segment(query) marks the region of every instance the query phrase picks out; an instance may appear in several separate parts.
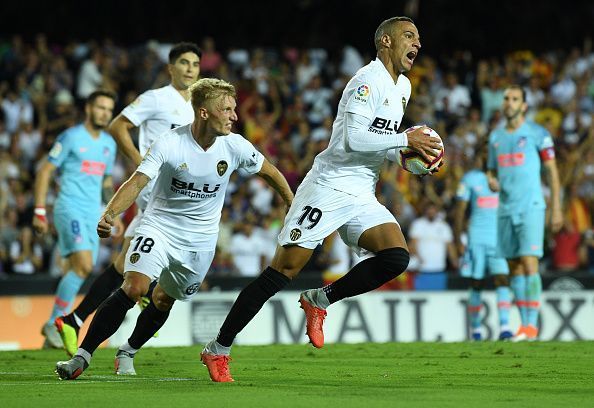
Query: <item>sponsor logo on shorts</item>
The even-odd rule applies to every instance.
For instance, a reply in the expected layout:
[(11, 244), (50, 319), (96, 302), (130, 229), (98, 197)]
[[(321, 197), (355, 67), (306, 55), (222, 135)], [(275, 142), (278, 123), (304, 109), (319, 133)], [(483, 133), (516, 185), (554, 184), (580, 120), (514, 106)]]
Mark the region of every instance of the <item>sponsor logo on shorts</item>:
[(293, 241), (295, 241), (300, 238), (302, 234), (300, 230), (301, 229), (295, 228), (294, 229), (290, 231), (290, 239)]
[(228, 168), (228, 163), (224, 160), (222, 160), (217, 163), (217, 174), (218, 172), (219, 176), (223, 176), (227, 170)]
[(130, 255), (129, 261), (133, 264), (135, 264), (140, 258), (140, 254), (135, 252)]
[(197, 292), (200, 286), (200, 283), (194, 283), (186, 288), (185, 293), (188, 295), (192, 295)]

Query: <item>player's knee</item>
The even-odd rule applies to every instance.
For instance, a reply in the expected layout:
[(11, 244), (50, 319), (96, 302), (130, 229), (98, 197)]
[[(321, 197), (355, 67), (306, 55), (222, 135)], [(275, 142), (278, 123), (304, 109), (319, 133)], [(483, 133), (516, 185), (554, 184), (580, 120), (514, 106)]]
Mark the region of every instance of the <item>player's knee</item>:
[(76, 262), (78, 263), (72, 265), (72, 267), (75, 273), (81, 277), (84, 278), (88, 277), (91, 273), (93, 268), (93, 266), (91, 262)]
[(124, 282), (122, 285), (122, 289), (131, 300), (138, 302), (142, 296), (146, 294), (148, 290), (149, 282), (144, 280), (144, 279), (132, 276), (128, 273), (125, 278)]
[(509, 280), (507, 275), (506, 275), (500, 274), (502, 275), (494, 275), (494, 286), (496, 287), (509, 286)]
[(409, 252), (403, 248), (397, 247), (387, 249), (377, 252), (376, 257), (380, 259), (386, 274), (392, 278), (396, 277), (407, 269), (410, 258)]
[(152, 293), (152, 297), (151, 298), (157, 309), (163, 312), (170, 311), (175, 301), (176, 300), (165, 293), (161, 287), (158, 284), (154, 289)]
[(473, 290), (481, 291), (484, 287), (484, 280), (478, 279), (469, 279), (470, 283), (469, 287), (470, 286)]

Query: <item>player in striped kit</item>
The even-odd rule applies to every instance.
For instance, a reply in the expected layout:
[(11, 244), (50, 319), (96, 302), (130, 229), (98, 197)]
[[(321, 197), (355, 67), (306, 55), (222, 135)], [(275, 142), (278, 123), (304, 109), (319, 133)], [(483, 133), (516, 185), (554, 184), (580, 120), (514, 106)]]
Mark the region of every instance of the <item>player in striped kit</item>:
[[(113, 184), (111, 175), (116, 153), (116, 144), (112, 138), (105, 130), (112, 117), (115, 101), (115, 95), (106, 91), (97, 91), (90, 94), (85, 105), (85, 122), (71, 128), (59, 135), (49, 154), (48, 160), (42, 165), (37, 175), (34, 188), (35, 204), (33, 227), (37, 233), (47, 233), (48, 223), (46, 216), (46, 197), (52, 174), (58, 169), (60, 189), (54, 207), (54, 224), (57, 230), (60, 253), (66, 259), (65, 272), (57, 287), (55, 301), (49, 320), (42, 328), (42, 333), (46, 338), (46, 345), (57, 348), (63, 347), (62, 341), (54, 326), (54, 319), (68, 311), (85, 279), (91, 272), (96, 261), (99, 247), (99, 240), (95, 232), (95, 221), (99, 218), (102, 198), (106, 203), (113, 195)], [(122, 223), (118, 224), (121, 235)]]
[[(142, 94), (119, 114), (109, 126), (109, 130), (123, 153), (138, 166), (148, 149), (158, 136), (174, 128), (192, 122), (194, 115), (190, 100), (189, 87), (197, 80), (200, 70), (199, 66), (201, 51), (195, 43), (183, 42), (173, 46), (169, 53), (168, 69), (172, 82), (164, 87), (147, 91)], [(63, 340), (65, 350), (71, 357), (78, 349), (78, 330), (88, 316), (117, 288), (122, 284), (125, 255), (128, 249), (136, 228), (140, 222), (152, 188), (152, 180), (140, 194), (137, 201), (137, 214), (124, 233), (125, 239), (118, 257), (93, 283), (88, 293), (74, 311), (66, 316), (57, 318), (55, 324)], [(138, 128), (139, 147), (135, 147), (130, 133), (134, 128)]]
[[(468, 303), (472, 339), (477, 340), (482, 340), (481, 323), (481, 313), (482, 305), (481, 292), (484, 287), (487, 269), (494, 280), (500, 329), (499, 340), (506, 340), (512, 337), (509, 325), (510, 293), (508, 279), (509, 269), (505, 259), (497, 256), (497, 211), (499, 199), (498, 194), (490, 190), (486, 174), (483, 170), (486, 164), (486, 148), (482, 148), (476, 155), (474, 168), (464, 175), (458, 187), (456, 196), (457, 202), (455, 213), (455, 225), (454, 232), (456, 245), (464, 254), (459, 275), (470, 280), (470, 291)], [(470, 213), (467, 232), (467, 246), (462, 250), (461, 235), (468, 208)]]
[(506, 119), (505, 126), (494, 130), (489, 136), (488, 173), (489, 185), (492, 190), (499, 192), (500, 202), (498, 213), (498, 244), (499, 254), (507, 259), (511, 275), (511, 286), (521, 317), (521, 325), (513, 340), (535, 340), (538, 336), (538, 317), (542, 287), (542, 283), (538, 268), (538, 260), (543, 254), (545, 215), (546, 206), (541, 185), (541, 165), (544, 166), (550, 189), (550, 220), (552, 232), (556, 232), (562, 227), (563, 218), (560, 200), (560, 186), (552, 137), (545, 128), (525, 119), (527, 107), (524, 89), (515, 85), (507, 88), (504, 93), (503, 112)]

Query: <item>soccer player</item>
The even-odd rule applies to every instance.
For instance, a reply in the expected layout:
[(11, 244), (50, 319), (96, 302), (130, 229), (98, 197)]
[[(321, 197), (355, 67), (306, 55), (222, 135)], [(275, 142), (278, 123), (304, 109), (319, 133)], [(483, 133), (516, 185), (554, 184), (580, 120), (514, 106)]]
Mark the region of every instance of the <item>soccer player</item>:
[(279, 236), (279, 245), (270, 266), (241, 292), (223, 324), (217, 337), (206, 345), (201, 355), (212, 380), (218, 382), (233, 382), (228, 365), (231, 345), (236, 336), (253, 318), (269, 298), (282, 289), (297, 275), (310, 258), (314, 249), (333, 231), (338, 230), (344, 242), (361, 254), (371, 253), (375, 255), (359, 263), (344, 276), (326, 287), (301, 293), (300, 302), (307, 316), (307, 333), (313, 345), (318, 348), (324, 345), (322, 325), (328, 306), (342, 299), (371, 291), (393, 279), (405, 270), (409, 261), (409, 253), (405, 239), (395, 218), (376, 198), (374, 192), (380, 169), (386, 157), (395, 162), (397, 147), (410, 146), (428, 160), (434, 159), (441, 148), (438, 140), (427, 136), (429, 129), (423, 126), (405, 133), (397, 132), (410, 96), (411, 85), (404, 73), (410, 70), (421, 46), (418, 31), (412, 20), (406, 17), (395, 17), (382, 22), (377, 29), (374, 40), (377, 51), (377, 58), (358, 71), (343, 91), (328, 148), (316, 156), (312, 168), (298, 189)]
[[(145, 92), (123, 110), (110, 125), (108, 129), (125, 155), (138, 166), (142, 158), (156, 137), (171, 129), (192, 122), (194, 114), (191, 104), (189, 87), (197, 80), (200, 70), (201, 49), (193, 43), (184, 42), (174, 45), (170, 51), (168, 68), (172, 83), (164, 87)], [(140, 222), (152, 188), (152, 180), (140, 194), (137, 200), (137, 214), (126, 230), (121, 251), (115, 262), (96, 278), (85, 297), (73, 312), (65, 316), (59, 316), (55, 322), (64, 344), (64, 348), (71, 357), (78, 349), (78, 332), (84, 321), (110, 294), (122, 284), (125, 256), (136, 228)], [(130, 133), (134, 127), (139, 127), (139, 150), (134, 145)]]
[[(48, 160), (42, 164), (35, 181), (34, 190), (35, 207), (34, 211), (33, 226), (37, 233), (45, 233), (49, 230), (45, 205), (51, 177), (55, 170), (59, 168), (60, 189), (54, 207), (54, 223), (58, 233), (58, 241), (61, 254), (66, 260), (65, 268), (66, 272), (60, 280), (50, 318), (42, 328), (42, 333), (46, 338), (46, 345), (57, 348), (63, 347), (62, 341), (53, 323), (55, 319), (69, 310), (83, 282), (91, 272), (96, 261), (99, 245), (99, 241), (95, 231), (95, 224), (100, 215), (102, 198), (107, 203), (113, 195), (113, 184), (111, 175), (116, 153), (116, 144), (110, 135), (104, 131), (112, 118), (116, 95), (106, 91), (97, 91), (90, 94), (85, 105), (85, 119), (83, 123), (68, 129), (60, 135), (50, 151)], [(123, 229), (122, 224), (118, 221), (119, 235)]]
[(160, 279), (154, 289), (151, 302), (139, 315), (135, 329), (128, 341), (120, 347), (116, 361), (116, 370), (122, 370), (121, 364), (126, 364), (126, 374), (133, 374), (132, 358), (138, 350), (164, 323), (175, 300), (187, 300), (197, 292), (214, 256), (224, 198), (231, 173), (239, 168), (261, 177), (280, 194), (288, 207), (294, 197), (284, 176), (257, 151), (251, 143), (238, 134), (231, 133), (231, 127), (237, 119), (234, 87), (225, 81), (208, 78), (199, 80), (190, 89), (195, 116), (193, 123), (172, 130), (156, 139), (134, 174), (121, 187), (108, 205), (97, 227), (98, 234), (103, 237), (109, 236), (114, 219), (130, 205), (150, 180), (155, 180), (146, 210), (126, 255), (124, 282), (99, 308), (79, 349), (71, 360), (57, 363), (56, 371), (62, 379), (74, 379), (86, 369), (96, 348), (117, 330), (129, 309), (146, 293), (152, 280)]
[[(478, 151), (475, 157), (474, 168), (464, 175), (458, 187), (456, 196), (457, 202), (455, 211), (454, 236), (459, 253), (464, 253), (460, 271), (461, 276), (469, 280), (470, 290), (468, 306), (473, 340), (482, 340), (481, 323), (481, 312), (482, 305), (481, 292), (484, 286), (487, 269), (493, 277), (496, 293), (500, 329), (499, 340), (508, 340), (513, 336), (509, 326), (510, 293), (508, 280), (509, 270), (505, 259), (497, 256), (497, 211), (499, 198), (497, 193), (490, 191), (486, 171), (486, 146)], [(461, 241), (461, 236), (470, 202), (470, 212), (467, 234), (467, 245), (465, 249)]]
[(552, 231), (556, 232), (561, 228), (563, 221), (560, 199), (560, 186), (555, 157), (553, 141), (550, 134), (542, 127), (524, 118), (527, 108), (524, 89), (519, 86), (514, 85), (507, 88), (504, 94), (503, 111), (506, 121), (505, 126), (494, 130), (489, 136), (488, 173), (489, 187), (500, 194), (497, 225), (499, 254), (507, 259), (511, 275), (511, 286), (521, 317), (521, 325), (513, 340), (535, 340), (538, 335), (537, 323), (542, 289), (542, 284), (538, 269), (538, 260), (543, 254), (545, 215), (545, 203), (541, 186), (541, 161), (545, 169), (551, 193), (550, 198), (550, 217)]

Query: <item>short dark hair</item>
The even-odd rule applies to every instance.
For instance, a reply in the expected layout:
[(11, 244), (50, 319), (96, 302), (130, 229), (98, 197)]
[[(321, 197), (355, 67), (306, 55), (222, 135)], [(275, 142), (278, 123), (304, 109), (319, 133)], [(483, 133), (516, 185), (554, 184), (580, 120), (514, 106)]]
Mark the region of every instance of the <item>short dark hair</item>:
[(521, 92), (522, 98), (522, 102), (526, 102), (526, 93), (525, 88), (517, 84), (513, 84), (509, 86), (505, 89), (509, 89), (520, 90)]
[(169, 53), (169, 63), (174, 64), (179, 57), (183, 54), (187, 52), (191, 52), (196, 54), (200, 59), (202, 56), (202, 52), (200, 48), (195, 43), (189, 42), (182, 42), (175, 44), (172, 48)]
[(93, 92), (88, 96), (85, 103), (90, 105), (95, 102), (97, 98), (102, 97), (107, 97), (111, 99), (115, 102), (117, 101), (117, 97), (116, 93), (113, 92), (108, 90), (101, 89)]
[(380, 41), (382, 36), (385, 34), (393, 34), (394, 27), (397, 22), (405, 21), (414, 24), (414, 22), (411, 18), (404, 16), (396, 16), (383, 21), (378, 27), (375, 32), (374, 39), (374, 43), (376, 47), (376, 50), (379, 50)]

